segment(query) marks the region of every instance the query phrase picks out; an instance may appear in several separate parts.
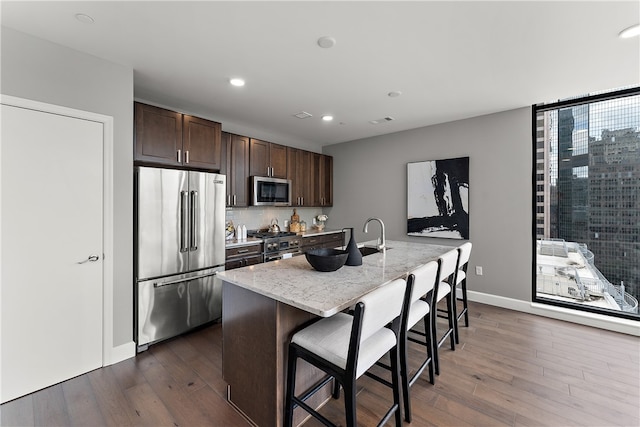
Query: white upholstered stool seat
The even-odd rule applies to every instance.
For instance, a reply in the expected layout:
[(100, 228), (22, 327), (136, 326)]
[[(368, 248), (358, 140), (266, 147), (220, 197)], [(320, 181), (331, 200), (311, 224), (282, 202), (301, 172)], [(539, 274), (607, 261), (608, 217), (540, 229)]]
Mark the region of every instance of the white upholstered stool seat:
[[(293, 419), (293, 412), (296, 407), (300, 407), (326, 425), (336, 425), (308, 405), (304, 402), (332, 378), (344, 389), (346, 425), (356, 427), (356, 379), (366, 373), (384, 354), (389, 354), (391, 362), (391, 383), (372, 374), (371, 377), (392, 388), (393, 402), (380, 423), (384, 425), (394, 414), (397, 427), (402, 424), (400, 404), (400, 380), (398, 348), (400, 329), (407, 287), (404, 280), (398, 279), (380, 287), (363, 296), (356, 304), (354, 314), (338, 313), (331, 317), (323, 318), (294, 334), (289, 345), (285, 402), (285, 426), (291, 427)], [(325, 380), (300, 396), (295, 395), (295, 378), (298, 358), (304, 360), (327, 373)], [(339, 386), (334, 388), (334, 397), (339, 397)]]
[[(313, 324), (294, 335), (292, 342), (341, 368), (346, 369), (350, 336), (353, 320), (353, 316), (343, 313), (338, 313), (333, 316), (322, 320)], [(360, 344), (358, 364), (356, 371), (356, 378), (358, 378), (392, 348), (396, 345), (396, 337), (392, 330), (386, 328), (382, 328)]]

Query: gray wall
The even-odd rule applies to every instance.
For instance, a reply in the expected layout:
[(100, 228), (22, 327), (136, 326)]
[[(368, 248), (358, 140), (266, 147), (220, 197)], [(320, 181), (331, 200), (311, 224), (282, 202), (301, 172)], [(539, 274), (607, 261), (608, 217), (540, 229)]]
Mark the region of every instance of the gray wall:
[(4, 94), (101, 114), (114, 117), (114, 148), (113, 152), (114, 206), (114, 290), (114, 304), (113, 347), (131, 342), (133, 338), (132, 243), (133, 225), (133, 70), (74, 50), (3, 27), (1, 35), (1, 61), (2, 67), (0, 91)]
[[(407, 162), (470, 156), (470, 240), (474, 245), (470, 261), (468, 287), (473, 291), (525, 301), (531, 300), (531, 150), (531, 108), (523, 108), (515, 110), (324, 147), (323, 153), (334, 156), (334, 207), (326, 211), (329, 216), (328, 226), (355, 227), (356, 238), (360, 242), (377, 238), (378, 225), (370, 225), (368, 234), (362, 233), (363, 224), (369, 216), (380, 217), (385, 222), (387, 239), (454, 245), (461, 244), (461, 240), (406, 236), (407, 208)], [(483, 266), (483, 276), (475, 276), (475, 265)]]

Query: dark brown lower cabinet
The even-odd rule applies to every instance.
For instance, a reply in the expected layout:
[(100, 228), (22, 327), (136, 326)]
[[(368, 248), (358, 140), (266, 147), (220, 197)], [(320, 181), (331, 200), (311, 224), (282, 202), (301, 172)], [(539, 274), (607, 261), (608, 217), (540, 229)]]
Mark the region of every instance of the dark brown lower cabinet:
[(246, 266), (258, 264), (263, 262), (263, 254), (262, 243), (257, 243), (249, 245), (233, 247), (226, 249), (226, 253), (225, 270), (229, 270)]
[(326, 248), (334, 248), (346, 245), (345, 244), (345, 232), (337, 232), (335, 233), (331, 233), (313, 236), (305, 237), (302, 240), (302, 251), (306, 252), (313, 249)]

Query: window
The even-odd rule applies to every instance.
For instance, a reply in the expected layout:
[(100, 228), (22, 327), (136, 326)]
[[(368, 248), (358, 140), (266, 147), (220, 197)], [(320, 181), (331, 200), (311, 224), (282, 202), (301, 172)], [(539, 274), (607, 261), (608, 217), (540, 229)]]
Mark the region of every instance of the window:
[(640, 88), (632, 88), (547, 104), (533, 106), (533, 260), (533, 301), (597, 312), (614, 316), (639, 319), (638, 304), (640, 296), (640, 203), (637, 196), (640, 192)]

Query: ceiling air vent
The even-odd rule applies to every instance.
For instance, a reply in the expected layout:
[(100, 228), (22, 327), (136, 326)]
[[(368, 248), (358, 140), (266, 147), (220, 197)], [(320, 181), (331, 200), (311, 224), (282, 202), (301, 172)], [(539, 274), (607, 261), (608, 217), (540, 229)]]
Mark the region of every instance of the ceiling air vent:
[(312, 114), (308, 113), (304, 111), (294, 114), (294, 116), (300, 119), (304, 119), (310, 117), (312, 117)]
[(370, 122), (368, 123), (375, 124), (373, 125), (378, 124), (390, 122), (394, 120), (396, 120), (392, 117), (388, 116), (380, 119), (368, 121)]

